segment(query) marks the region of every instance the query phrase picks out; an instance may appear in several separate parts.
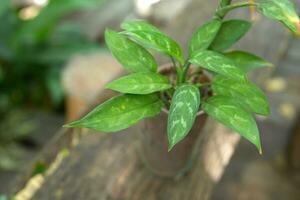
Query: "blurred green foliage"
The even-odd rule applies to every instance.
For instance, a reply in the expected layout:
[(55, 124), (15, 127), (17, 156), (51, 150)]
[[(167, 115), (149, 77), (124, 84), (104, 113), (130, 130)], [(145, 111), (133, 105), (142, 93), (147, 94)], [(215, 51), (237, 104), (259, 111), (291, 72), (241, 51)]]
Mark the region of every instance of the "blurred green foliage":
[[(29, 20), (22, 19), (20, 13), (25, 8), (18, 8), (13, 5), (10, 0), (0, 0), (0, 105), (0, 145), (0, 169), (5, 170), (16, 170), (22, 166), (24, 159), (31, 155), (27, 147), (21, 144), (35, 129), (35, 125), (24, 112), (18, 112), (16, 108), (28, 107), (33, 108), (52, 109), (52, 110), (61, 108), (64, 95), (60, 82), (60, 78), (63, 64), (72, 56), (78, 53), (85, 53), (100, 50), (101, 47), (94, 41), (88, 38), (86, 34), (80, 29), (80, 25), (76, 21), (72, 21), (72, 14), (79, 11), (84, 11), (100, 6), (106, 0), (50, 0), (46, 6), (40, 10), (37, 16)], [(40, 173), (44, 169), (40, 165), (35, 173)], [(0, 200), (5, 197), (0, 196)]]
[(5, 195), (0, 195), (0, 200), (14, 200), (14, 197), (8, 197)]
[(75, 11), (92, 8), (101, 4), (105, 0), (51, 0), (39, 13), (36, 17), (30, 20), (24, 20), (19, 17), (19, 9), (12, 6), (9, 0), (1, 0), (0, 7), (0, 90), (0, 112), (1, 114), (13, 107), (20, 106), (51, 108), (56, 108), (60, 106), (63, 98), (63, 94), (60, 82), (60, 74), (63, 63), (76, 53), (82, 53), (97, 50), (100, 48), (96, 43), (87, 37), (79, 27), (78, 23), (64, 19)]
[(6, 113), (6, 117), (1, 121), (0, 126), (0, 170), (7, 170), (5, 171), (15, 170), (19, 169), (22, 165), (24, 161), (24, 157), (30, 155), (29, 149), (25, 146), (20, 143), (25, 139), (28, 138), (31, 133), (35, 130), (37, 125), (34, 119), (30, 119), (30, 113), (14, 110), (15, 111), (10, 111)]
[(46, 164), (42, 162), (37, 162), (39, 163), (36, 163), (33, 170), (31, 175), (32, 177), (37, 175), (39, 174), (43, 174), (45, 173), (47, 169), (47, 165)]

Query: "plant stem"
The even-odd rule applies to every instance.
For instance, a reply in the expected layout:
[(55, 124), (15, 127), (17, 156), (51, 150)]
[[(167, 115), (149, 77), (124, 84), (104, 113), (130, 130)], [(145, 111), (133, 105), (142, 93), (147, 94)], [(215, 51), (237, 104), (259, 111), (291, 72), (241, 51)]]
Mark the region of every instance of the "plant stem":
[(177, 84), (178, 86), (182, 84), (183, 82), (184, 84), (183, 75), (184, 72), (182, 67), (177, 67), (176, 70), (177, 68), (176, 72), (177, 70)]
[(243, 7), (253, 6), (257, 6), (257, 3), (249, 2), (240, 2), (242, 3), (237, 3), (225, 6), (226, 7), (222, 7), (218, 9), (217, 10), (215, 14), (215, 16), (221, 19), (223, 19), (226, 15), (226, 14), (232, 10)]
[(195, 85), (195, 86), (199, 88), (206, 87), (211, 87), (212, 83), (208, 83), (200, 84), (202, 83), (193, 84)]
[(172, 62), (174, 68), (176, 72), (176, 78), (177, 76), (176, 84), (179, 85), (180, 84), (181, 70), (179, 67), (177, 67), (175, 59), (171, 56), (170, 57), (170, 58)]
[(177, 66), (176, 63), (175, 59), (171, 56), (170, 57), (170, 58), (172, 62), (174, 68), (176, 69)]
[(208, 83), (200, 84), (200, 87), (211, 86), (213, 84), (210, 82)]
[(184, 68), (182, 76), (184, 77), (182, 77), (183, 81), (184, 82), (185, 82), (188, 70), (191, 64), (188, 60), (185, 62), (183, 69)]
[(184, 68), (183, 66), (179, 64), (179, 66), (176, 65), (176, 62), (174, 58), (172, 57), (170, 57), (174, 66), (176, 70), (177, 79), (176, 82), (177, 85), (182, 85), (180, 84), (184, 83), (185, 79), (184, 72)]

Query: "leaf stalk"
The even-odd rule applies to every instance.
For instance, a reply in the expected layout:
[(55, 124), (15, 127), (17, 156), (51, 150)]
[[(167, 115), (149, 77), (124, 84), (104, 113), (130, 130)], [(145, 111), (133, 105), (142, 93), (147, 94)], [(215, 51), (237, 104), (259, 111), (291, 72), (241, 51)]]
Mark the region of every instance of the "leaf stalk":
[(258, 4), (254, 2), (239, 2), (241, 3), (237, 3), (225, 6), (218, 9), (217, 10), (215, 14), (215, 18), (216, 17), (220, 19), (223, 19), (229, 12), (235, 9), (245, 7), (253, 6), (257, 6)]

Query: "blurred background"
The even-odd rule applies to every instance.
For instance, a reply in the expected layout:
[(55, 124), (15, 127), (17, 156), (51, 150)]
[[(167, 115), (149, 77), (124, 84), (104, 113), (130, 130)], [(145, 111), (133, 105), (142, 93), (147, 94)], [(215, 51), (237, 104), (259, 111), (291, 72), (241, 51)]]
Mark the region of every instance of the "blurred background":
[[(76, 119), (93, 106), (101, 94), (105, 84), (122, 72), (122, 68), (111, 56), (104, 43), (103, 32), (108, 27), (118, 31), (121, 22), (126, 19), (143, 19), (159, 27), (178, 41), (185, 47), (192, 32), (206, 20), (211, 18), (219, 0), (208, 1), (202, 0), (0, 0), (0, 200), (21, 199), (82, 199), (58, 193), (57, 198), (52, 198), (53, 184), (47, 185), (47, 177), (52, 176), (55, 183), (56, 169), (64, 170), (60, 163), (65, 162), (65, 158), (72, 160), (72, 156), (77, 156), (71, 149), (90, 145), (85, 140), (88, 134), (74, 131), (70, 133), (61, 127), (65, 122)], [(261, 156), (243, 139), (234, 148), (230, 162), (224, 168), (223, 175), (211, 191), (210, 199), (221, 200), (243, 199), (268, 200), (296, 200), (300, 198), (300, 40), (292, 35), (279, 24), (263, 18), (253, 11), (245, 9), (234, 12), (230, 17), (237, 17), (254, 20), (254, 26), (244, 39), (237, 44), (235, 48), (251, 51), (271, 61), (276, 67), (253, 72), (250, 77), (267, 92), (272, 108), (272, 116), (268, 118), (258, 118), (265, 153)], [(161, 65), (168, 62), (164, 57), (157, 57)], [(300, 0), (295, 0), (296, 8), (300, 10)]]

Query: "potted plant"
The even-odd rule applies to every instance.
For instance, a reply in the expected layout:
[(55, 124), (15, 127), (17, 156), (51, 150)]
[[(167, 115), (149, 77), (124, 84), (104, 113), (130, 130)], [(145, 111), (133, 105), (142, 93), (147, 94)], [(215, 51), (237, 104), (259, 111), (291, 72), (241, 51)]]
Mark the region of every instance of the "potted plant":
[[(262, 153), (259, 131), (253, 116), (257, 114), (266, 116), (270, 114), (269, 104), (263, 91), (248, 80), (246, 75), (250, 70), (272, 65), (260, 57), (244, 51), (226, 51), (230, 47), (246, 34), (251, 27), (251, 22), (238, 19), (224, 20), (225, 15), (236, 8), (254, 6), (265, 16), (280, 21), (294, 33), (299, 34), (299, 27), (300, 21), (292, 3), (287, 0), (268, 0), (257, 2), (244, 2), (233, 3), (229, 0), (222, 0), (212, 19), (203, 25), (194, 33), (189, 41), (187, 58), (185, 60), (181, 48), (176, 42), (157, 28), (142, 21), (125, 22), (121, 25), (122, 31), (118, 33), (107, 28), (105, 35), (106, 44), (116, 59), (131, 73), (108, 84), (107, 88), (114, 90), (123, 94), (113, 98), (100, 105), (80, 120), (69, 123), (64, 127), (81, 127), (94, 129), (101, 132), (115, 132), (129, 127), (145, 119), (140, 125), (140, 132), (144, 136), (143, 151), (144, 159), (156, 173), (163, 175), (172, 176), (185, 170), (192, 152), (194, 144), (205, 121), (207, 115), (235, 131), (255, 145), (260, 153)], [(160, 53), (170, 57), (171, 63), (159, 68), (153, 56), (148, 50)]]

